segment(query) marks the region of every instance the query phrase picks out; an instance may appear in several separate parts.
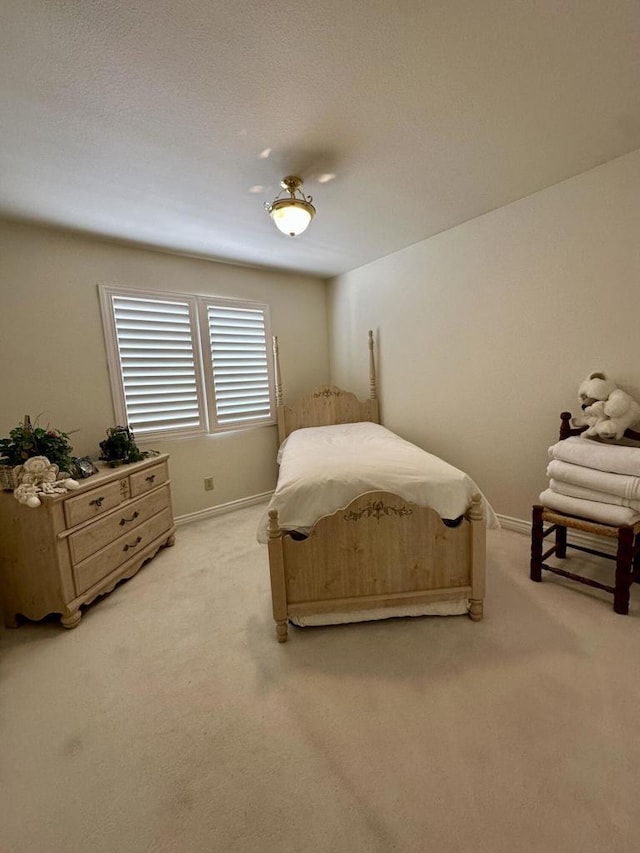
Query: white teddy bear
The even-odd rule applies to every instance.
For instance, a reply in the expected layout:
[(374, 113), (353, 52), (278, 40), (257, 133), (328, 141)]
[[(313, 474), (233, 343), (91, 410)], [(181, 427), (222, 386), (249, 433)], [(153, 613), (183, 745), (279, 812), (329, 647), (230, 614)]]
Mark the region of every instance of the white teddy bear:
[(79, 488), (79, 483), (65, 473), (59, 479), (59, 466), (49, 462), (48, 458), (43, 456), (36, 456), (26, 460), (23, 465), (17, 467), (15, 474), (19, 484), (14, 490), (14, 497), (21, 503), (33, 508), (41, 505), (39, 494), (61, 494), (69, 490)]
[(588, 426), (581, 436), (591, 438), (595, 437), (609, 440), (622, 438), (626, 429), (640, 423), (640, 405), (629, 394), (622, 390), (602, 372), (593, 372), (581, 384), (578, 391), (584, 413), (573, 420), (575, 426)]

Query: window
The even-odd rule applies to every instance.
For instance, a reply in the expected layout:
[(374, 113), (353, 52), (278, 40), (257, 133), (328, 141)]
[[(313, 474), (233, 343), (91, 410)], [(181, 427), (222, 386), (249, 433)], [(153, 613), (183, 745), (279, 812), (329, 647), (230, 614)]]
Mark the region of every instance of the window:
[(124, 290), (100, 285), (99, 290), (115, 413), (118, 423), (127, 424), (138, 437), (192, 435), (275, 423), (271, 351), (267, 345), (270, 335), (268, 306), (264, 304), (187, 295)]

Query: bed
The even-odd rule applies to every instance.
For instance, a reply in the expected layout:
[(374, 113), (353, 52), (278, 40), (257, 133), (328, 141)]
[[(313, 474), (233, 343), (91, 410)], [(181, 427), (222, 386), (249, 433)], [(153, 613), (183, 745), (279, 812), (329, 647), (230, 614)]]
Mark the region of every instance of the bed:
[(268, 545), (273, 614), (278, 641), (287, 641), (289, 621), (300, 626), (333, 624), (403, 616), (467, 614), (474, 622), (482, 619), (485, 590), (485, 543), (486, 517), (496, 524), (494, 512), (469, 476), (379, 425), (373, 334), (369, 332), (369, 399), (364, 401), (337, 386), (326, 386), (302, 397), (291, 407), (284, 407), (277, 337), (273, 340), (276, 383), (276, 405), (280, 448), (278, 484), (260, 524), (257, 538)]

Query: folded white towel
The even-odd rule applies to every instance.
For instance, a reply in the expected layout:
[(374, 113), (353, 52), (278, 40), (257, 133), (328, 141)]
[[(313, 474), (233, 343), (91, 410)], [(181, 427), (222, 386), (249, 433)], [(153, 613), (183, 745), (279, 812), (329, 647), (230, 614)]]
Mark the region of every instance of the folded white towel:
[(640, 501), (635, 501), (616, 495), (610, 494), (585, 487), (563, 482), (552, 478), (549, 483), (549, 487), (552, 491), (562, 495), (624, 507), (629, 507), (640, 512)]
[(614, 526), (631, 525), (640, 520), (640, 513), (630, 508), (617, 506), (610, 504), (576, 498), (559, 494), (548, 489), (539, 494), (542, 505), (559, 512)]
[(570, 437), (551, 446), (548, 451), (549, 459), (556, 459), (603, 471), (635, 476), (640, 476), (640, 447), (634, 447), (619, 445), (610, 445), (591, 440), (578, 437)]
[(616, 495), (634, 501), (640, 501), (640, 477), (602, 471), (554, 459), (548, 464), (547, 471), (548, 477), (564, 483), (583, 487), (612, 495)]

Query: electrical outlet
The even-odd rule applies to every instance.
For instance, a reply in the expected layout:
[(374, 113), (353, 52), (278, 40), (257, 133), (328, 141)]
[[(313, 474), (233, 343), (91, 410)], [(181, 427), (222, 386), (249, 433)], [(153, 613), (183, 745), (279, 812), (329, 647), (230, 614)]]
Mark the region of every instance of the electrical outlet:
[(209, 491), (214, 490), (214, 482), (213, 477), (209, 477), (204, 479), (204, 487), (205, 491)]

